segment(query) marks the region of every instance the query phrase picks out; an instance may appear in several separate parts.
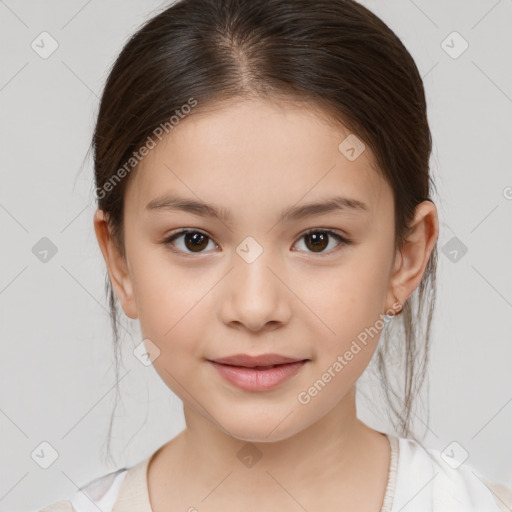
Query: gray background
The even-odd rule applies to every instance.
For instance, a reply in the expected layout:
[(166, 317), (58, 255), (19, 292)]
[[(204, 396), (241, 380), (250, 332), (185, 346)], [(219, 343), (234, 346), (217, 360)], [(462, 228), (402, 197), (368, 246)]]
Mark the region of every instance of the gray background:
[[(0, 360), (0, 427), (1, 431), (0, 510), (30, 509), (72, 495), (82, 483), (113, 469), (140, 461), (184, 428), (180, 400), (167, 389), (151, 366), (145, 368), (131, 353), (141, 340), (136, 323), (125, 318), (122, 325), (134, 334), (125, 336), (120, 388), (121, 396), (113, 431), (114, 466), (104, 459), (105, 441), (115, 397), (113, 355), (104, 289), (104, 263), (93, 232), (92, 163), (86, 156), (101, 90), (109, 68), (128, 36), (145, 20), (169, 4), (151, 0), (27, 1), (0, 0), (0, 140), (2, 144), (0, 199), (0, 332), (3, 356)], [(439, 193), (437, 204), (440, 217), (438, 309), (434, 328), (430, 380), (430, 408), (425, 443), (442, 451), (455, 440), (470, 454), (467, 462), (488, 478), (512, 484), (512, 383), (510, 370), (512, 357), (512, 243), (511, 231), (512, 209), (512, 0), (447, 1), (407, 0), (368, 0), (362, 1), (394, 30), (415, 58), (426, 85), (434, 149), (431, 162)], [(58, 42), (58, 49), (45, 60), (31, 48), (45, 30)], [(41, 442), (50, 443), (59, 457), (45, 470), (30, 455), (41, 452)], [(45, 236), (57, 247), (57, 253), (44, 264), (31, 250)], [(373, 427), (389, 430), (360, 399), (359, 415)], [(468, 250), (454, 261), (448, 250), (462, 242)], [(451, 32), (456, 31), (470, 44), (465, 52), (454, 58), (464, 42)], [(426, 417), (417, 417), (418, 426), (427, 423)]]

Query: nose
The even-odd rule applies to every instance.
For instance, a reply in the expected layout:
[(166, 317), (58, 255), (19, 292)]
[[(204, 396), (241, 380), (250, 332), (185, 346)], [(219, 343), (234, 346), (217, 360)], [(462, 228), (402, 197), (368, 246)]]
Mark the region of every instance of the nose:
[(286, 276), (282, 266), (270, 253), (250, 240), (237, 247), (237, 254), (233, 259), (233, 268), (222, 282), (219, 299), (219, 310), (222, 321), (227, 325), (244, 327), (248, 330), (255, 332), (265, 329), (273, 330), (290, 321), (291, 311), (290, 301), (293, 296), (286, 284)]

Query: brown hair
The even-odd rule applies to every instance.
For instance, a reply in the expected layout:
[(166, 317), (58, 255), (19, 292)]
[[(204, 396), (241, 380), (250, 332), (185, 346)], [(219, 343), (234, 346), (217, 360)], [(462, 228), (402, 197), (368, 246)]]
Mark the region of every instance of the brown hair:
[[(432, 144), (422, 80), (412, 57), (393, 31), (371, 11), (352, 0), (180, 0), (149, 20), (128, 40), (111, 69), (103, 92), (92, 142), (98, 207), (106, 213), (115, 240), (123, 255), (123, 197), (129, 171), (114, 183), (112, 179), (153, 134), (194, 97), (201, 110), (217, 103), (256, 95), (265, 99), (286, 98), (303, 101), (316, 107), (335, 123), (340, 122), (370, 147), (378, 165), (377, 170), (391, 186), (394, 195), (396, 248), (400, 250), (417, 205), (430, 197), (433, 182), (429, 173), (429, 160)], [(383, 331), (375, 357), (394, 428), (401, 435), (410, 437), (412, 406), (426, 376), (432, 316), (434, 310), (437, 244), (433, 249), (420, 285), (405, 303), (403, 310)], [(116, 355), (119, 349), (117, 301), (107, 273), (106, 286), (113, 329)], [(405, 371), (402, 382), (395, 386), (389, 380), (393, 352), (397, 352)], [(401, 339), (390, 336), (394, 328), (402, 330)]]

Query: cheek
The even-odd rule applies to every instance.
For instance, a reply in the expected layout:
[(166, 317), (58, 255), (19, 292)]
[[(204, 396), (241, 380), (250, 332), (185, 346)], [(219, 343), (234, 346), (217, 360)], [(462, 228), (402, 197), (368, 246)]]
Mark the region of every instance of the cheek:
[(201, 316), (207, 300), (201, 298), (208, 290), (196, 280), (185, 279), (184, 274), (175, 267), (162, 265), (161, 261), (150, 266), (146, 258), (144, 266), (133, 272), (136, 279), (135, 289), (141, 333), (144, 339), (149, 339), (157, 348), (157, 356), (152, 362), (154, 369), (169, 388), (176, 394), (184, 399), (182, 384), (186, 382), (194, 368), (195, 361), (200, 357), (200, 341), (206, 334), (197, 331), (207, 324)]
[(302, 278), (298, 293), (309, 310), (316, 313), (324, 323), (325, 333), (334, 339), (333, 331), (338, 336), (344, 337), (357, 334), (354, 330), (365, 327), (375, 321), (384, 310), (383, 306), (387, 292), (387, 263), (359, 254), (350, 261), (328, 270), (324, 269), (309, 273), (306, 279)]
[(144, 250), (140, 248), (131, 254), (131, 265), (132, 279), (139, 320), (142, 334), (145, 338), (154, 339), (157, 344), (166, 344), (179, 332), (183, 336), (183, 330), (190, 327), (189, 323), (194, 314), (194, 309), (203, 294), (200, 290), (205, 287), (196, 279), (191, 279), (189, 274), (174, 264), (166, 257), (165, 252), (158, 249)]
[(309, 297), (305, 301), (308, 307), (317, 314), (321, 322), (314, 318), (308, 322), (310, 326), (315, 322), (317, 334), (316, 354), (319, 359), (321, 368), (327, 369), (338, 361), (338, 356), (344, 356), (342, 372), (332, 371), (340, 377), (335, 379), (339, 384), (352, 382), (356, 380), (367, 366), (377, 346), (380, 335), (386, 324), (384, 305), (387, 292), (387, 263), (384, 259), (361, 253), (351, 263), (327, 274), (323, 278), (314, 280), (314, 286), (306, 282), (307, 289), (303, 289), (301, 297)]

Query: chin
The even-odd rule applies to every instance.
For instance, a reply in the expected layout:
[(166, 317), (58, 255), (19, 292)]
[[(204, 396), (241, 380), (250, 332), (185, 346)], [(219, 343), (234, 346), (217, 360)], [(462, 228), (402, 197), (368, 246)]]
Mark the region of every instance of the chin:
[(267, 414), (263, 415), (256, 411), (250, 415), (243, 415), (236, 416), (231, 413), (225, 421), (217, 417), (217, 419), (222, 426), (224, 432), (232, 437), (246, 442), (257, 443), (267, 443), (283, 441), (293, 436), (301, 430), (299, 426), (291, 422), (295, 420), (294, 414), (284, 415), (282, 413), (283, 408), (279, 408), (279, 411), (275, 415)]

